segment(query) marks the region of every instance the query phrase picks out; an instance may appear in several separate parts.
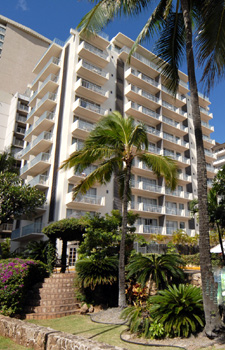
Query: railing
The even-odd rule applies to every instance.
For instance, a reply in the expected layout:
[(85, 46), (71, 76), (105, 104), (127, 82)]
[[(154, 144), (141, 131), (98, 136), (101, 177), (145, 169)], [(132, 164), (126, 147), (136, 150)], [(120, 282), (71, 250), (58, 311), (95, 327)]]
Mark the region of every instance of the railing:
[(209, 115), (210, 114), (209, 110), (206, 109), (202, 107), (199, 107), (200, 111), (204, 113), (205, 114)]
[(47, 100), (49, 99), (50, 100), (55, 101), (57, 96), (58, 95), (51, 92), (48, 92), (37, 104), (30, 112), (27, 116), (27, 120), (35, 113), (40, 106), (41, 105)]
[(74, 126), (75, 124), (77, 128), (83, 130), (90, 132), (91, 131), (94, 129), (94, 124), (89, 123), (81, 120), (76, 120), (73, 124)]
[(37, 144), (42, 140), (46, 140), (51, 141), (53, 136), (53, 133), (44, 131), (32, 142), (32, 147), (33, 147)]
[(166, 227), (166, 234), (171, 235), (176, 231), (177, 231), (177, 228), (173, 227), (175, 228), (171, 227)]
[(41, 233), (42, 229), (42, 224), (41, 222), (37, 222), (29, 225), (27, 225), (23, 227), (22, 228), (21, 236), (25, 236), (33, 233)]
[(16, 116), (16, 120), (23, 123), (26, 123), (26, 117), (24, 116), (22, 116), (18, 114)]
[(35, 165), (39, 162), (41, 161), (48, 162), (49, 162), (50, 158), (50, 154), (48, 153), (46, 153), (42, 152), (33, 159), (23, 167), (20, 170), (20, 175), (24, 174), (26, 171)]
[(90, 196), (82, 196), (78, 195), (74, 200), (76, 202), (91, 204), (102, 205), (102, 201), (104, 197)]
[(149, 145), (148, 147), (148, 151), (156, 154), (161, 154), (161, 149), (156, 147), (156, 146)]
[(211, 139), (208, 137), (204, 135), (203, 136), (203, 140), (204, 140), (210, 143), (214, 144), (215, 140)]
[(22, 140), (14, 139), (13, 141), (13, 145), (21, 147), (23, 147), (24, 143)]
[(32, 85), (32, 86), (36, 84), (36, 83), (40, 78), (43, 73), (46, 69), (51, 63), (58, 65), (59, 65), (60, 61), (61, 60), (55, 57), (51, 57), (51, 58), (44, 67), (41, 71), (33, 81), (31, 85)]
[(213, 130), (214, 127), (209, 124), (209, 123), (202, 121), (201, 122), (202, 126), (203, 126), (211, 130)]
[(103, 115), (105, 114), (105, 110), (99, 106), (95, 105), (97, 104), (93, 104), (90, 102), (86, 101), (82, 99), (79, 99), (79, 105), (84, 108), (88, 109), (92, 111), (100, 114)]
[[(146, 65), (150, 67), (159, 72), (161, 71), (161, 68), (155, 64), (151, 61), (139, 54), (140, 53), (134, 52), (132, 55), (132, 56), (140, 61)], [(130, 49), (128, 47), (124, 46), (123, 48), (119, 50), (119, 53), (125, 52), (129, 54), (130, 53)]]
[(162, 227), (156, 226), (147, 225), (143, 225), (143, 233), (159, 234), (162, 234)]
[(157, 206), (149, 204), (143, 203), (139, 203), (139, 210), (141, 210), (149, 212), (162, 213), (162, 206)]
[(104, 59), (107, 60), (108, 55), (102, 51), (103, 50), (97, 48), (90, 44), (84, 41), (84, 42), (81, 43), (81, 45), (83, 45), (85, 49), (91, 52)]
[(82, 60), (82, 66), (87, 69), (92, 71), (93, 72), (98, 74), (104, 77), (107, 77), (108, 73), (104, 71), (100, 68), (87, 62), (84, 60)]
[(159, 119), (160, 117), (161, 116), (157, 113), (153, 111), (152, 110), (142, 106), (142, 111), (143, 113), (148, 115), (156, 119)]
[(17, 127), (16, 130), (17, 133), (21, 133), (21, 134), (25, 135), (25, 129), (23, 128)]
[(151, 134), (153, 134), (159, 136), (160, 136), (160, 131), (150, 126), (146, 125), (145, 124), (146, 131)]
[(206, 165), (206, 169), (209, 171), (214, 173), (215, 172), (215, 168), (209, 165)]
[(148, 191), (161, 193), (162, 191), (162, 187), (157, 185), (151, 184), (147, 183), (149, 182), (142, 181), (136, 182), (137, 181), (132, 181), (132, 182), (131, 186), (135, 188), (136, 188)]
[(202, 98), (208, 101), (209, 103), (209, 98), (203, 94), (199, 92), (198, 91), (198, 95)]
[(185, 82), (181, 80), (179, 80), (179, 84), (187, 89), (188, 89), (188, 83)]
[(162, 106), (166, 107), (166, 108), (171, 110), (175, 112), (177, 112), (177, 108), (174, 106), (163, 100), (162, 102)]
[(30, 127), (25, 133), (25, 137), (30, 134), (33, 129), (37, 126), (45, 119), (50, 120), (54, 120), (55, 116), (55, 113), (53, 112), (47, 111), (43, 113), (34, 124), (30, 126)]
[(143, 73), (141, 73), (141, 79), (147, 82), (156, 87), (160, 86), (159, 85), (159, 83), (158, 83), (154, 80)]
[(88, 89), (98, 93), (104, 96), (106, 93), (107, 92), (100, 87), (99, 86), (88, 81), (83, 79), (78, 80), (81, 81), (82, 86)]
[(44, 86), (50, 81), (57, 83), (59, 78), (59, 76), (58, 75), (50, 74), (39, 87), (39, 88), (31, 97), (29, 101), (30, 102), (34, 99)]
[(176, 98), (180, 100), (181, 101), (185, 101), (186, 99), (186, 97), (185, 96), (178, 93), (175, 94), (177, 95), (173, 95), (172, 91), (171, 91), (168, 89), (163, 85), (162, 86), (162, 91), (163, 91), (174, 97), (176, 100)]
[(39, 175), (35, 177), (30, 181), (29, 182), (28, 184), (32, 187), (37, 185), (38, 184), (47, 185), (48, 181), (48, 179), (49, 179), (47, 175), (41, 175), (43, 174)]
[(19, 103), (18, 102), (17, 109), (18, 109), (22, 110), (26, 112), (29, 110), (29, 107), (23, 104)]

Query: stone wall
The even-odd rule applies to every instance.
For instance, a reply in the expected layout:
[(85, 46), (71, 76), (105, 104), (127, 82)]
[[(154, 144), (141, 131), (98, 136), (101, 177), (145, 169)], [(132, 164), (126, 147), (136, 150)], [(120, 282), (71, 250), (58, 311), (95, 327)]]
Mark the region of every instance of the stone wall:
[(64, 349), (69, 350), (124, 350), (126, 349), (101, 343), (91, 340), (86, 339), (79, 336), (76, 336), (44, 327), (29, 323), (19, 320), (3, 316), (0, 315), (0, 335), (11, 339), (18, 344), (23, 346), (32, 348), (35, 350), (60, 350)]

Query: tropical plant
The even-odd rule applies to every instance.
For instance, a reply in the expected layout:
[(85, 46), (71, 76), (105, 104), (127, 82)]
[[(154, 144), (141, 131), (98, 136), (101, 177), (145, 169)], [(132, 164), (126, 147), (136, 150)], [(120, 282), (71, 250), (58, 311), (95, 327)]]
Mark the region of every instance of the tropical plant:
[(183, 271), (180, 267), (184, 266), (184, 262), (181, 257), (177, 254), (165, 254), (161, 255), (155, 254), (144, 255), (140, 254), (136, 254), (131, 258), (127, 267), (128, 275), (127, 273), (127, 278), (130, 278), (131, 276), (135, 276), (138, 282), (145, 286), (148, 282), (149, 290), (149, 294), (151, 289), (153, 281), (155, 282), (157, 289), (162, 289), (166, 287), (175, 281), (184, 281), (184, 275)]
[(17, 175), (19, 174), (19, 167), (17, 166), (17, 162), (15, 158), (13, 156), (11, 152), (10, 152), (4, 151), (6, 152), (0, 153), (0, 172), (8, 172), (13, 173)]
[(0, 223), (7, 223), (24, 215), (30, 215), (34, 213), (36, 208), (40, 207), (44, 204), (45, 200), (45, 194), (34, 187), (27, 185), (22, 184), (22, 180), (14, 173), (4, 172), (0, 172), (0, 190), (1, 194), (0, 205)]
[(148, 302), (146, 305), (142, 305), (138, 303), (124, 309), (121, 314), (121, 318), (127, 320), (128, 322), (129, 331), (132, 333), (136, 333), (138, 336), (142, 336), (146, 338), (151, 338), (150, 327), (152, 321), (152, 317), (150, 315)]
[(98, 122), (85, 141), (82, 149), (76, 152), (62, 164), (61, 168), (68, 168), (75, 167), (75, 171), (81, 172), (92, 163), (98, 161), (99, 163), (98, 167), (78, 184), (74, 189), (74, 197), (79, 193), (83, 194), (97, 181), (101, 184), (105, 184), (110, 181), (113, 175), (116, 175), (120, 182), (120, 194), (122, 201), (122, 230), (120, 246), (119, 263), (119, 306), (122, 307), (126, 306), (125, 286), (125, 240), (127, 231), (128, 215), (128, 202), (130, 199), (130, 188), (131, 172), (134, 159), (138, 157), (140, 159), (159, 176), (164, 176), (166, 182), (171, 188), (175, 188), (176, 182), (177, 169), (174, 161), (168, 157), (152, 154), (148, 151), (148, 139), (144, 124), (135, 125), (133, 117), (123, 117), (119, 112), (115, 112), (105, 117)]
[[(206, 321), (205, 332), (210, 336), (216, 335), (213, 331), (222, 328), (217, 306), (215, 302), (217, 292), (215, 284), (214, 287), (214, 298), (211, 300), (206, 291), (206, 285), (208, 280), (214, 284), (210, 254), (208, 221), (207, 202), (207, 175), (200, 115), (198, 91), (195, 70), (194, 49), (194, 41), (197, 46), (198, 50), (195, 54), (200, 65), (204, 66), (203, 79), (206, 83), (208, 90), (212, 87), (216, 77), (220, 79), (224, 76), (225, 70), (225, 58), (224, 31), (225, 25), (224, 2), (211, 0), (198, 0), (194, 1), (186, 0), (175, 1), (167, 0), (159, 0), (155, 9), (151, 10), (153, 1), (147, 0), (142, 1), (136, 0), (124, 1), (98, 0), (96, 6), (88, 13), (84, 17), (78, 26), (86, 34), (90, 32), (98, 33), (107, 24), (115, 17), (123, 15), (130, 16), (139, 14), (149, 9), (150, 11), (150, 16), (137, 38), (130, 52), (129, 59), (140, 43), (153, 37), (157, 30), (160, 35), (156, 47), (158, 55), (163, 59), (160, 63), (163, 75), (167, 78), (165, 84), (175, 93), (179, 83), (179, 75), (178, 70), (185, 52), (187, 64), (191, 99), (192, 114), (195, 132), (197, 156), (197, 173), (199, 208), (199, 229), (200, 237), (199, 242), (201, 261), (201, 270), (203, 285), (203, 296)], [(193, 41), (193, 32), (194, 24), (196, 24), (196, 35)]]
[(191, 285), (180, 284), (179, 286), (168, 286), (167, 290), (158, 291), (158, 294), (149, 298), (150, 308), (150, 313), (156, 322), (161, 323), (164, 327), (166, 334), (171, 337), (181, 336), (188, 337), (192, 333), (196, 333), (202, 329), (204, 325), (204, 315), (202, 295), (201, 289)]
[(24, 252), (23, 253), (24, 257), (30, 258), (34, 260), (38, 260), (44, 263), (45, 264), (47, 264), (47, 257), (48, 245), (48, 241), (32, 241), (28, 243)]
[(10, 242), (11, 242), (10, 238), (6, 238), (3, 242), (0, 243), (0, 255), (1, 259), (6, 259), (10, 257)]
[(105, 256), (99, 259), (92, 255), (92, 256), (77, 261), (75, 267), (76, 267), (77, 277), (76, 283), (78, 287), (83, 299), (87, 302), (95, 304), (104, 304), (112, 306), (116, 306), (115, 289), (119, 288), (117, 287), (118, 277), (118, 256), (111, 256), (109, 257)]

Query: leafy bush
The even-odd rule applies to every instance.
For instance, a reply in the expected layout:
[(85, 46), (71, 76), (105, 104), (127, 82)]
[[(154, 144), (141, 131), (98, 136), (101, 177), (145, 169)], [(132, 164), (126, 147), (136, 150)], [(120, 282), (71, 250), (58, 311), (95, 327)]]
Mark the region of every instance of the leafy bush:
[(155, 321), (162, 324), (164, 327), (166, 334), (171, 337), (181, 336), (188, 337), (191, 333), (195, 333), (203, 329), (204, 323), (204, 314), (203, 307), (202, 294), (200, 289), (191, 285), (180, 284), (177, 288), (174, 284), (173, 286), (169, 286), (167, 290), (159, 291), (158, 294), (149, 298), (150, 305), (150, 312)]
[(127, 278), (134, 276), (137, 278), (137, 282), (141, 283), (143, 287), (149, 282), (149, 292), (153, 281), (154, 283), (155, 281), (157, 289), (165, 288), (168, 284), (175, 283), (175, 281), (184, 281), (184, 274), (181, 268), (184, 264), (182, 258), (177, 254), (161, 254), (163, 255), (155, 254), (144, 255), (140, 254), (135, 254), (137, 255), (132, 256), (127, 267), (128, 273)]
[(147, 305), (143, 306), (139, 304), (134, 304), (134, 306), (131, 306), (124, 309), (121, 314), (121, 318), (128, 320), (129, 331), (132, 333), (136, 333), (137, 335), (141, 337), (142, 336), (146, 338), (150, 338), (151, 337), (150, 330), (150, 325), (152, 321), (149, 310), (149, 306), (147, 302)]
[(42, 262), (32, 260), (15, 258), (15, 259), (0, 260), (0, 313), (4, 315), (12, 316), (21, 312), (26, 295), (29, 288), (34, 284), (42, 280), (46, 275), (46, 267)]
[(110, 306), (115, 306), (117, 298), (118, 290), (117, 282), (118, 274), (118, 256), (104, 257), (101, 260), (97, 259), (93, 256), (89, 256), (91, 257), (79, 260), (76, 264), (77, 279), (81, 294), (83, 294), (83, 300), (88, 303), (97, 304), (106, 304)]

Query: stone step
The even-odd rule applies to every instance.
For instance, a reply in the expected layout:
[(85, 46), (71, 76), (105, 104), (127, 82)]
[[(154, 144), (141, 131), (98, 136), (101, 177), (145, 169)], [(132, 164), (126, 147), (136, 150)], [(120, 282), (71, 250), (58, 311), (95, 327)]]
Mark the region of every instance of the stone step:
[(48, 278), (53, 279), (61, 279), (74, 278), (76, 274), (77, 273), (54, 273)]
[(58, 318), (62, 317), (76, 314), (80, 312), (80, 310), (78, 309), (74, 309), (72, 310), (59, 312), (53, 313), (34, 313), (26, 314), (25, 317), (27, 320), (32, 319), (51, 319)]
[(48, 299), (46, 300), (52, 299), (56, 299), (71, 298), (75, 297), (75, 293), (74, 290), (64, 291), (60, 290), (60, 292), (57, 290), (39, 290), (41, 291), (32, 294), (32, 296), (29, 296), (29, 300), (30, 298), (39, 299), (40, 301), (40, 297), (42, 299)]
[(42, 283), (42, 282), (35, 284), (33, 288), (36, 289), (40, 289), (40, 288), (44, 289), (49, 288), (55, 288), (66, 287), (75, 288), (74, 285), (74, 281), (71, 282), (66, 280), (62, 282), (62, 281), (57, 282), (59, 281), (54, 282), (54, 280), (50, 280), (52, 281)]
[(35, 313), (40, 313), (38, 314), (45, 313), (51, 313), (66, 312), (72, 310), (80, 309), (80, 304), (78, 303), (72, 303), (72, 304), (53, 306), (29, 306), (25, 307), (24, 311), (26, 314)]
[(74, 297), (70, 298), (54, 299), (51, 298), (47, 299), (31, 299), (27, 300), (26, 305), (29, 306), (51, 306), (64, 305), (76, 303), (79, 303), (79, 301)]

